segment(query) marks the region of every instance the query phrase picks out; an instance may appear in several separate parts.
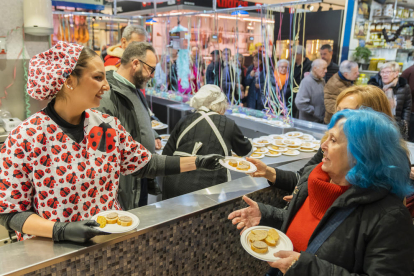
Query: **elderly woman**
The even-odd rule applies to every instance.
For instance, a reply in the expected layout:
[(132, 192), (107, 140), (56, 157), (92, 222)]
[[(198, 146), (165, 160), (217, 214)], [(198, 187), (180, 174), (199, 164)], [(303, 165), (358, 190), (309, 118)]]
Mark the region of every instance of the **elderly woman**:
[(324, 157), (321, 163), (306, 168), (298, 183), (298, 187), (287, 210), (281, 209), (255, 202), (244, 196), (244, 199), (250, 206), (232, 213), (227, 217), (243, 231), (252, 226), (265, 225), (279, 229), (289, 237), (293, 244), (294, 251), (280, 251), (274, 254), (280, 260), (269, 262), (270, 266), (281, 271), (285, 275), (410, 275), (414, 253), (414, 234), (412, 222), (408, 211), (402, 203), (402, 199), (414, 191), (409, 182), (409, 167), (405, 150), (399, 142), (401, 136), (393, 121), (383, 114), (370, 110), (343, 110), (334, 115), (329, 126), (329, 137), (321, 146), (324, 152)]
[[(224, 94), (218, 86), (212, 85), (204, 85), (199, 91), (191, 100), (190, 105), (198, 111), (181, 119), (172, 132), (170, 137), (163, 151), (163, 155), (174, 156), (193, 156), (206, 153), (220, 153), (227, 156), (231, 156), (231, 151), (235, 152), (238, 156), (245, 156), (250, 154), (252, 150), (252, 146), (249, 140), (245, 138), (235, 122), (224, 115), (227, 107), (227, 100)], [(228, 181), (228, 173), (226, 169), (222, 169), (211, 173), (190, 173), (175, 177), (164, 177), (163, 199), (166, 199), (205, 188)]]
[(412, 102), (411, 92), (410, 88), (406, 79), (399, 77), (400, 69), (399, 64), (395, 62), (387, 62), (380, 68), (380, 72), (369, 80), (368, 84), (374, 85), (382, 89), (385, 93), (388, 99), (391, 109), (393, 115), (399, 126), (404, 139), (408, 139), (408, 128), (410, 121), (411, 110)]
[[(362, 106), (371, 108), (376, 111), (381, 112), (390, 117), (392, 117), (391, 111), (386, 97), (382, 90), (371, 85), (353, 86), (342, 91), (338, 96), (336, 102), (336, 110), (339, 111), (346, 109), (357, 109)], [(306, 167), (322, 163), (323, 155), (321, 147), (311, 160), (301, 169), (298, 172), (286, 171), (266, 166), (262, 161), (255, 159), (248, 159), (249, 161), (254, 163), (258, 170), (252, 175), (255, 177), (264, 177), (268, 180), (270, 185), (273, 185), (290, 193), (293, 193), (296, 184)]]
[[(19, 240), (27, 239), (33, 236), (47, 237), (57, 241), (85, 242), (96, 235), (103, 235), (101, 231), (93, 228), (100, 225), (90, 218), (102, 211), (122, 209), (117, 199), (120, 174), (152, 178), (158, 175), (165, 175), (200, 169), (221, 169), (217, 156), (201, 157), (169, 157), (152, 154), (139, 143), (135, 141), (116, 118), (92, 109), (98, 107), (104, 93), (110, 89), (106, 79), (104, 65), (100, 57), (92, 50), (81, 45), (59, 42), (49, 50), (33, 57), (30, 62), (27, 89), (29, 95), (38, 100), (51, 100), (45, 108), (31, 116), (12, 131), (1, 148), (0, 159), (3, 165), (0, 171), (0, 224), (10, 231), (16, 231)], [(134, 58), (140, 68), (147, 66), (144, 61)]]
[(277, 70), (274, 71), (274, 74), (277, 86), (278, 86), (280, 91), (283, 91), (285, 84), (288, 79), (289, 73), (288, 75), (289, 67), (290, 62), (284, 59), (282, 59), (278, 61), (277, 66)]

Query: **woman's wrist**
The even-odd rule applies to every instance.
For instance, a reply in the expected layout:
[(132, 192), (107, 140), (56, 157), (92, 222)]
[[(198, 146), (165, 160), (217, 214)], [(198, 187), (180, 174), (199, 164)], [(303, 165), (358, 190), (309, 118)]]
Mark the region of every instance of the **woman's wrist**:
[(276, 171), (275, 169), (268, 166), (266, 168), (266, 173), (265, 178), (272, 183), (275, 183), (276, 179)]
[(181, 158), (180, 159), (180, 169), (181, 173), (191, 171), (196, 170), (196, 157), (183, 157)]

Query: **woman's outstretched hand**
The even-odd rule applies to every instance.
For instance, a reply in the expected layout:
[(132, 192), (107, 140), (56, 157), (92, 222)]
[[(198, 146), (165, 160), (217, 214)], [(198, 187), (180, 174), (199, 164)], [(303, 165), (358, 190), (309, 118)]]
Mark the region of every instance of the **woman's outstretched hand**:
[(232, 220), (232, 224), (236, 225), (237, 223), (237, 229), (242, 230), (240, 234), (241, 234), (248, 228), (258, 225), (261, 219), (261, 213), (259, 208), (257, 202), (254, 201), (246, 196), (243, 196), (243, 200), (249, 205), (249, 207), (238, 210), (231, 213), (228, 217), (229, 220)]

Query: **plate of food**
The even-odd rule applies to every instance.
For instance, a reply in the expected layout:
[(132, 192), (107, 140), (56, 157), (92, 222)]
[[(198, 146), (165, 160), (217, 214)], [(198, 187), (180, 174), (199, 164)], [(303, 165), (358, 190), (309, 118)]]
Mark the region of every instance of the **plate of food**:
[(270, 138), (274, 140), (282, 140), (288, 138), (283, 135), (275, 134), (272, 135), (269, 135)]
[(167, 142), (170, 136), (169, 134), (165, 134), (160, 136), (161, 140)]
[(270, 145), (266, 147), (270, 150), (282, 152), (286, 151), (289, 149), (285, 146), (280, 146)]
[(313, 140), (311, 143), (315, 145), (320, 146), (321, 144), (321, 140)]
[(108, 211), (104, 211), (92, 217), (91, 219), (96, 221), (101, 225), (95, 228), (108, 233), (122, 233), (127, 232), (133, 230), (138, 227), (140, 221), (138, 217), (131, 213), (126, 211), (114, 210), (110, 210)]
[(275, 139), (277, 140), (273, 140), (272, 144), (276, 146), (285, 147), (287, 146), (283, 143), (283, 140), (279, 139)]
[(269, 150), (265, 147), (262, 147), (254, 149), (254, 151), (252, 152), (261, 154), (263, 153), (264, 154), (268, 152)]
[(241, 158), (229, 157), (222, 159), (219, 160), (219, 163), (224, 167), (230, 170), (231, 170), (244, 173), (253, 173), (257, 171), (257, 170), (256, 166), (252, 163)]
[(263, 147), (267, 145), (272, 143), (272, 141), (268, 136), (266, 139), (258, 138), (253, 139), (253, 145), (258, 145)]
[(290, 149), (282, 153), (283, 154), (289, 156), (295, 156), (300, 154), (301, 153), (297, 150), (293, 149)]
[(168, 125), (167, 125), (155, 120), (152, 120), (151, 125), (152, 123), (152, 128), (156, 130), (159, 130), (168, 128)]
[(294, 132), (289, 132), (285, 134), (286, 137), (293, 138), (298, 138), (303, 136), (304, 134), (302, 132), (292, 131)]
[(307, 134), (306, 134), (302, 134), (304, 135), (298, 138), (305, 141), (312, 141), (316, 139), (311, 135)]
[(269, 150), (268, 153), (264, 154), (269, 157), (274, 157), (281, 156), (282, 154), (282, 152), (273, 150)]
[(314, 149), (314, 144), (313, 144), (309, 142), (305, 142), (300, 146), (300, 150), (305, 151), (313, 151)]
[(250, 156), (250, 158), (260, 159), (264, 157), (265, 155), (261, 153), (252, 153)]
[(265, 261), (273, 262), (279, 259), (273, 255), (281, 250), (292, 251), (293, 249), (293, 245), (289, 238), (282, 232), (273, 228), (264, 226), (256, 226), (246, 229), (241, 236), (240, 240), (243, 247), (249, 254), (258, 259)]
[(282, 143), (286, 146), (294, 147), (298, 147), (302, 145), (302, 141), (299, 139), (285, 139), (281, 141), (283, 142)]

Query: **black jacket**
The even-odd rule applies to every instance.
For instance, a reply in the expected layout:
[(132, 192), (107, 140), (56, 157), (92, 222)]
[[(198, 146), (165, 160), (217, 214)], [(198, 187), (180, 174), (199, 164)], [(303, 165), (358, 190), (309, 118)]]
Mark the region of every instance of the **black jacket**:
[[(375, 190), (358, 188), (357, 186), (353, 186), (337, 199), (327, 211), (313, 233), (309, 242), (311, 242), (337, 209), (355, 203), (359, 206), (353, 211), (321, 246), (314, 255), (302, 251), (300, 258), (287, 272), (284, 276), (296, 275), (353, 276), (362, 275), (397, 275), (406, 276), (410, 275), (414, 256), (414, 229), (410, 215), (401, 200), (384, 189)], [(306, 167), (296, 189), (292, 200), (287, 210), (280, 209), (259, 203), (259, 207), (262, 215), (260, 225), (266, 225), (279, 229), (283, 232), (286, 232), (292, 220), (308, 196), (308, 177), (315, 166)], [(278, 181), (289, 181), (289, 179), (281, 179), (281, 175), (277, 175)]]
[[(412, 101), (411, 92), (410, 88), (406, 79), (399, 77), (398, 83), (394, 89), (394, 95), (396, 95), (397, 99), (396, 111), (395, 118), (397, 122), (403, 120), (407, 122), (407, 125), (409, 125), (411, 112)], [(384, 85), (382, 81), (381, 77), (378, 72), (378, 74), (374, 76), (369, 80), (368, 84), (376, 86), (382, 89), (383, 85)]]

